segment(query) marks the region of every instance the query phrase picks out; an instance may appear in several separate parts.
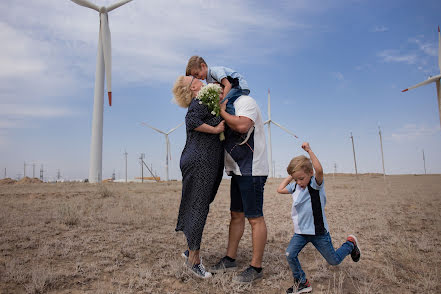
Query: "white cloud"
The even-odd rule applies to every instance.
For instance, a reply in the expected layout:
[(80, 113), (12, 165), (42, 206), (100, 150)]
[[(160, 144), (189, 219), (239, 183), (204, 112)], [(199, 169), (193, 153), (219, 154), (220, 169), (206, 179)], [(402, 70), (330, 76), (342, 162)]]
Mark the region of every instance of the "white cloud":
[(411, 124), (406, 124), (401, 128), (391, 134), (390, 139), (394, 140), (395, 141), (411, 141), (424, 138), (424, 137), (428, 137), (432, 136), (438, 132), (440, 131), (440, 130), (439, 126), (431, 126)]
[(437, 47), (435, 44), (427, 42), (425, 42), (419, 39), (415, 38), (412, 38), (408, 40), (410, 41), (408, 42), (416, 44), (418, 46), (419, 50), (430, 56), (438, 56)]
[(377, 26), (371, 30), (373, 31), (371, 32), (385, 32), (389, 31), (389, 28), (386, 27), (382, 25), (378, 26)]
[(345, 80), (344, 75), (340, 72), (333, 72), (330, 74), (332, 74), (334, 78), (335, 78), (339, 81), (343, 81)]
[(400, 63), (415, 64), (417, 60), (417, 56), (414, 54), (403, 54), (399, 52), (401, 51), (395, 50), (385, 50), (377, 54), (384, 62), (395, 62)]

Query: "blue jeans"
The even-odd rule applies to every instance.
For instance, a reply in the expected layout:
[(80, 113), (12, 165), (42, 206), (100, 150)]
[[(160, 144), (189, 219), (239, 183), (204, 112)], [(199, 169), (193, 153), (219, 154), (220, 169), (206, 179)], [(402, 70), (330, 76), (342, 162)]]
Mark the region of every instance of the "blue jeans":
[(335, 250), (333, 246), (330, 234), (328, 233), (321, 235), (306, 235), (294, 234), (290, 242), (286, 251), (286, 256), (295, 281), (302, 283), (306, 281), (306, 276), (301, 267), (298, 257), (298, 255), (307, 243), (311, 242), (326, 260), (330, 265), (337, 265), (341, 263), (346, 256), (350, 254), (354, 247), (353, 243), (346, 241), (339, 249)]
[(221, 103), (228, 99), (228, 101), (226, 107), (226, 112), (227, 112), (232, 115), (235, 115), (235, 112), (234, 103), (236, 99), (243, 95), (249, 95), (250, 91), (251, 90), (246, 89), (244, 90), (239, 87), (240, 88), (231, 88), (226, 97), (224, 97)]

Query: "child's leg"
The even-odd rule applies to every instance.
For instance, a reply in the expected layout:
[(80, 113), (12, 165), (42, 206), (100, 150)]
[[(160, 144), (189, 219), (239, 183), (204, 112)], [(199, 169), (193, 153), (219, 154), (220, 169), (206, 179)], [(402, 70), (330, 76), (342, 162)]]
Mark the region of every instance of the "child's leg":
[(346, 256), (350, 254), (354, 247), (353, 243), (346, 241), (339, 249), (335, 250), (332, 244), (331, 236), (330, 236), (329, 232), (325, 234), (313, 237), (311, 241), (316, 248), (326, 260), (329, 264), (333, 265), (337, 265), (341, 263)]
[(228, 101), (226, 107), (226, 112), (227, 112), (232, 115), (235, 115), (234, 103), (236, 99), (240, 97), (242, 94), (242, 89), (240, 88), (231, 88), (226, 97), (222, 100), (222, 102), (228, 99)]
[(306, 281), (306, 276), (304, 272), (301, 267), (298, 257), (298, 255), (300, 252), (308, 242), (306, 238), (298, 234), (294, 234), (290, 242), (286, 251), (286, 257), (293, 274), (294, 280), (298, 282), (302, 282), (302, 283)]

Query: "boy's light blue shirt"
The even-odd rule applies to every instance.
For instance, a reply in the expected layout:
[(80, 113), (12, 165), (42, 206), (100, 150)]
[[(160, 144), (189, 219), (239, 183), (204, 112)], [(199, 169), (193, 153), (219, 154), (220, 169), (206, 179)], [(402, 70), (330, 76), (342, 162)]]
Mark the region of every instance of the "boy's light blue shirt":
[(207, 75), (206, 82), (209, 83), (214, 83), (216, 82), (221, 83), (221, 79), (228, 77), (228, 76), (234, 79), (237, 78), (239, 81), (239, 86), (240, 86), (242, 90), (250, 90), (246, 81), (241, 75), (232, 69), (226, 67), (220, 66), (216, 66), (212, 67), (209, 67), (207, 71)]
[[(292, 182), (286, 186), (286, 188), (293, 198), (292, 211), (292, 218), (294, 225), (294, 233), (300, 234), (315, 235), (315, 226), (310, 193), (309, 192), (308, 187), (302, 188), (294, 182)], [(324, 210), (326, 203), (326, 196), (324, 188), (324, 179), (320, 186), (318, 185), (314, 176), (311, 179), (310, 184), (312, 188), (319, 191), (320, 200), (324, 227), (329, 233), (329, 229)]]

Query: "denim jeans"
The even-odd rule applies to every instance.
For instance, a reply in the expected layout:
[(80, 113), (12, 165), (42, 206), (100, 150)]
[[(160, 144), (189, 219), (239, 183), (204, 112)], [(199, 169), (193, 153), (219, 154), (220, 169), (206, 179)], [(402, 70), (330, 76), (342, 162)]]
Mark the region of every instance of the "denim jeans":
[(298, 255), (307, 243), (311, 242), (326, 260), (330, 265), (337, 265), (341, 263), (346, 256), (350, 254), (354, 247), (353, 243), (346, 241), (339, 249), (335, 250), (333, 246), (330, 234), (328, 233), (321, 235), (306, 235), (294, 234), (287, 248), (286, 253), (287, 260), (293, 274), (294, 280), (302, 283), (306, 281), (306, 276), (301, 267), (298, 257)]
[(226, 107), (226, 112), (227, 112), (232, 115), (235, 115), (235, 112), (234, 103), (236, 99), (243, 95), (249, 95), (250, 91), (246, 89), (244, 90), (239, 87), (240, 88), (231, 88), (226, 97), (225, 96), (221, 102), (221, 103), (228, 99), (228, 101)]

